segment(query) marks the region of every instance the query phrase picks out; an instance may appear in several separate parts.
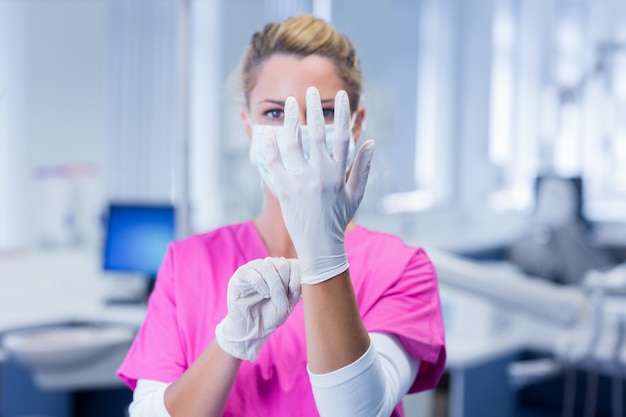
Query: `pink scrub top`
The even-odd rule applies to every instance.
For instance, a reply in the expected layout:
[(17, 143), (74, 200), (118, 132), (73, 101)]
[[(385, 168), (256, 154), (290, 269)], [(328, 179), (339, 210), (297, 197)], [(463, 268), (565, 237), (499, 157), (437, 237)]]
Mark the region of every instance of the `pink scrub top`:
[[(227, 314), (227, 287), (229, 279), (238, 267), (252, 260), (270, 256), (252, 220), (191, 237), (171, 244), (160, 269), (154, 290), (150, 298), (146, 318), (117, 374), (133, 390), (138, 379), (172, 382), (178, 379), (213, 340), (216, 326)], [(369, 332), (383, 332), (397, 336), (406, 350), (422, 362), (410, 392), (423, 391), (434, 387), (442, 374), (445, 362), (444, 330), (435, 269), (423, 249), (406, 246), (396, 237), (357, 226), (346, 234), (345, 241), (353, 286), (364, 325)], [(224, 416), (318, 416), (307, 371), (304, 318), (301, 301), (285, 323), (270, 336), (255, 362), (243, 361), (229, 398)], [(392, 416), (404, 416), (402, 405), (398, 404)]]

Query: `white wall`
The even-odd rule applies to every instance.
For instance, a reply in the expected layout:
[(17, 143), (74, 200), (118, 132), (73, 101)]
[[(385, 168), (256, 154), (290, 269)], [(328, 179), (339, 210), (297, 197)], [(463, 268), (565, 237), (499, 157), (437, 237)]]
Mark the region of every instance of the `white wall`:
[(23, 177), (22, 172), (23, 166), (19, 163), (23, 157), (22, 150), (24, 124), (22, 119), (24, 107), (23, 98), (19, 89), (23, 82), (24, 65), (22, 45), (24, 38), (24, 9), (23, 4), (12, 2), (0, 2), (0, 251), (13, 249), (24, 245), (22, 230), (24, 219), (22, 215), (23, 203), (22, 199), (23, 195), (20, 191)]
[[(178, 101), (176, 61), (180, 56), (175, 37), (180, 27), (173, 15), (166, 31), (153, 24), (152, 29), (169, 36), (147, 42), (150, 33), (133, 24), (121, 27), (111, 15), (136, 2), (146, 11), (169, 2), (174, 16), (176, 0), (161, 1), (61, 0), (0, 1), (0, 85), (7, 93), (0, 101), (0, 248), (8, 245), (97, 241), (97, 218), (106, 198), (173, 198), (176, 176), (181, 174), (178, 143), (184, 133), (177, 123), (180, 107), (173, 101), (166, 106), (144, 106), (164, 91)], [(426, 172), (454, 209), (484, 210), (492, 192), (504, 178), (533, 177), (532, 167), (497, 168), (489, 158), (491, 42), (491, 17), (499, 0), (476, 0), (470, 7), (462, 0), (399, 0), (391, 3), (374, 0), (334, 0), (331, 9), (332, 22), (353, 41), (359, 53), (365, 77), (366, 136), (378, 141), (374, 168), (361, 213), (381, 218), (380, 199), (388, 193), (414, 190), (422, 185), (416, 175)], [(248, 145), (239, 116), (241, 104), (226, 85), (254, 31), (260, 30), (268, 19), (275, 20), (288, 6), (312, 8), (323, 2), (303, 0), (297, 4), (275, 0), (192, 0), (190, 98), (189, 188), (193, 231), (200, 231), (255, 215), (261, 205), (261, 181), (248, 160)], [(533, 158), (534, 148), (519, 145), (538, 142), (540, 89), (549, 66), (543, 34), (549, 32), (549, 16), (557, 1), (506, 0), (513, 5), (520, 30), (514, 67), (517, 72), (513, 149), (526, 160)], [(415, 158), (423, 154), (419, 144), (424, 131), (431, 136), (429, 145), (437, 149), (429, 169), (416, 165)], [(596, 22), (618, 20), (618, 14), (606, 14), (619, 0), (606, 0), (590, 9)], [(115, 63), (134, 61), (142, 65), (121, 71), (123, 82), (114, 83)], [(440, 16), (432, 32), (426, 29), (430, 7)], [(423, 76), (424, 67), (435, 72), (436, 88)], [(427, 213), (410, 212), (401, 221), (413, 222)], [(438, 61), (433, 67), (423, 66), (428, 56)], [(142, 25), (154, 14), (139, 12)], [(72, 214), (79, 228), (65, 227)], [(146, 150), (152, 156), (141, 164), (137, 164)], [(23, 17), (15, 19), (15, 7), (18, 3)], [(431, 45), (427, 44), (433, 32), (439, 38)], [(20, 217), (30, 220), (21, 229)], [(428, 47), (438, 52), (429, 55)]]
[(26, 10), (26, 30), (24, 48), (26, 70), (21, 88), (25, 100), (24, 141), (24, 162), (26, 215), (29, 220), (26, 233), (31, 243), (69, 244), (93, 237), (102, 193), (102, 174), (104, 170), (104, 146), (106, 127), (106, 55), (108, 14), (106, 0), (96, 0), (85, 2), (70, 0), (56, 0), (47, 2), (29, 1)]
[(105, 0), (84, 2), (66, 0), (46, 1), (0, 2), (0, 86), (5, 85), (5, 95), (0, 104), (0, 199), (2, 203), (0, 209), (0, 248), (46, 244), (68, 244), (91, 238), (96, 232), (95, 224), (101, 192), (101, 173), (103, 169), (103, 149), (105, 130), (105, 57), (107, 13)]

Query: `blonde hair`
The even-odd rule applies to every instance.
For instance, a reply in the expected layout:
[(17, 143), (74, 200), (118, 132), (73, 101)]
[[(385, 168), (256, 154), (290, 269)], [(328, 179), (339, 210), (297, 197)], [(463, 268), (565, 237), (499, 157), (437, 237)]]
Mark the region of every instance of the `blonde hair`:
[(295, 55), (301, 57), (316, 55), (328, 58), (333, 62), (337, 70), (338, 75), (344, 83), (350, 100), (352, 111), (356, 110), (361, 96), (362, 86), (362, 75), (358, 58), (350, 40), (325, 21), (309, 14), (291, 18), (279, 23), (268, 23), (262, 30), (254, 34), (241, 62), (238, 76), (246, 105), (249, 105), (249, 94), (256, 84), (258, 75), (262, 66), (269, 58), (275, 54)]

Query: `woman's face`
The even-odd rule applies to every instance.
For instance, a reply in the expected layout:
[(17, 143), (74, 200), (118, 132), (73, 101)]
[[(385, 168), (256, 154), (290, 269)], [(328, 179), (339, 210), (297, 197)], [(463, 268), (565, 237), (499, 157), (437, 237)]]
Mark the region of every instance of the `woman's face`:
[[(256, 84), (249, 94), (249, 109), (242, 111), (242, 116), (248, 137), (251, 138), (252, 124), (273, 125), (283, 125), (285, 99), (290, 96), (295, 97), (299, 105), (301, 125), (306, 125), (306, 106), (305, 97), (306, 89), (310, 86), (315, 86), (319, 91), (326, 123), (333, 123), (334, 117), (334, 101), (337, 91), (347, 88), (336, 72), (335, 66), (330, 59), (315, 55), (300, 57), (289, 55), (276, 54), (269, 58), (261, 68), (258, 75)], [(357, 112), (353, 133), (357, 140), (360, 132), (364, 111), (361, 107)]]

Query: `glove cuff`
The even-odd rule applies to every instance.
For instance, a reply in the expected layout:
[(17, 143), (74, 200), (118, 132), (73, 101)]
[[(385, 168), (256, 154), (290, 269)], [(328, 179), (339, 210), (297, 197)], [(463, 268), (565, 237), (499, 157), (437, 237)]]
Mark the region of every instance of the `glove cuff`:
[(263, 345), (266, 338), (259, 338), (252, 340), (238, 340), (237, 339), (228, 334), (225, 323), (225, 319), (217, 325), (215, 331), (215, 337), (220, 347), (228, 354), (238, 359), (245, 360), (254, 361), (257, 359), (260, 349)]
[(337, 256), (321, 258), (316, 259), (311, 265), (303, 266), (302, 273), (301, 283), (311, 285), (318, 284), (328, 280), (340, 274), (348, 269), (349, 265), (346, 254), (344, 254)]

